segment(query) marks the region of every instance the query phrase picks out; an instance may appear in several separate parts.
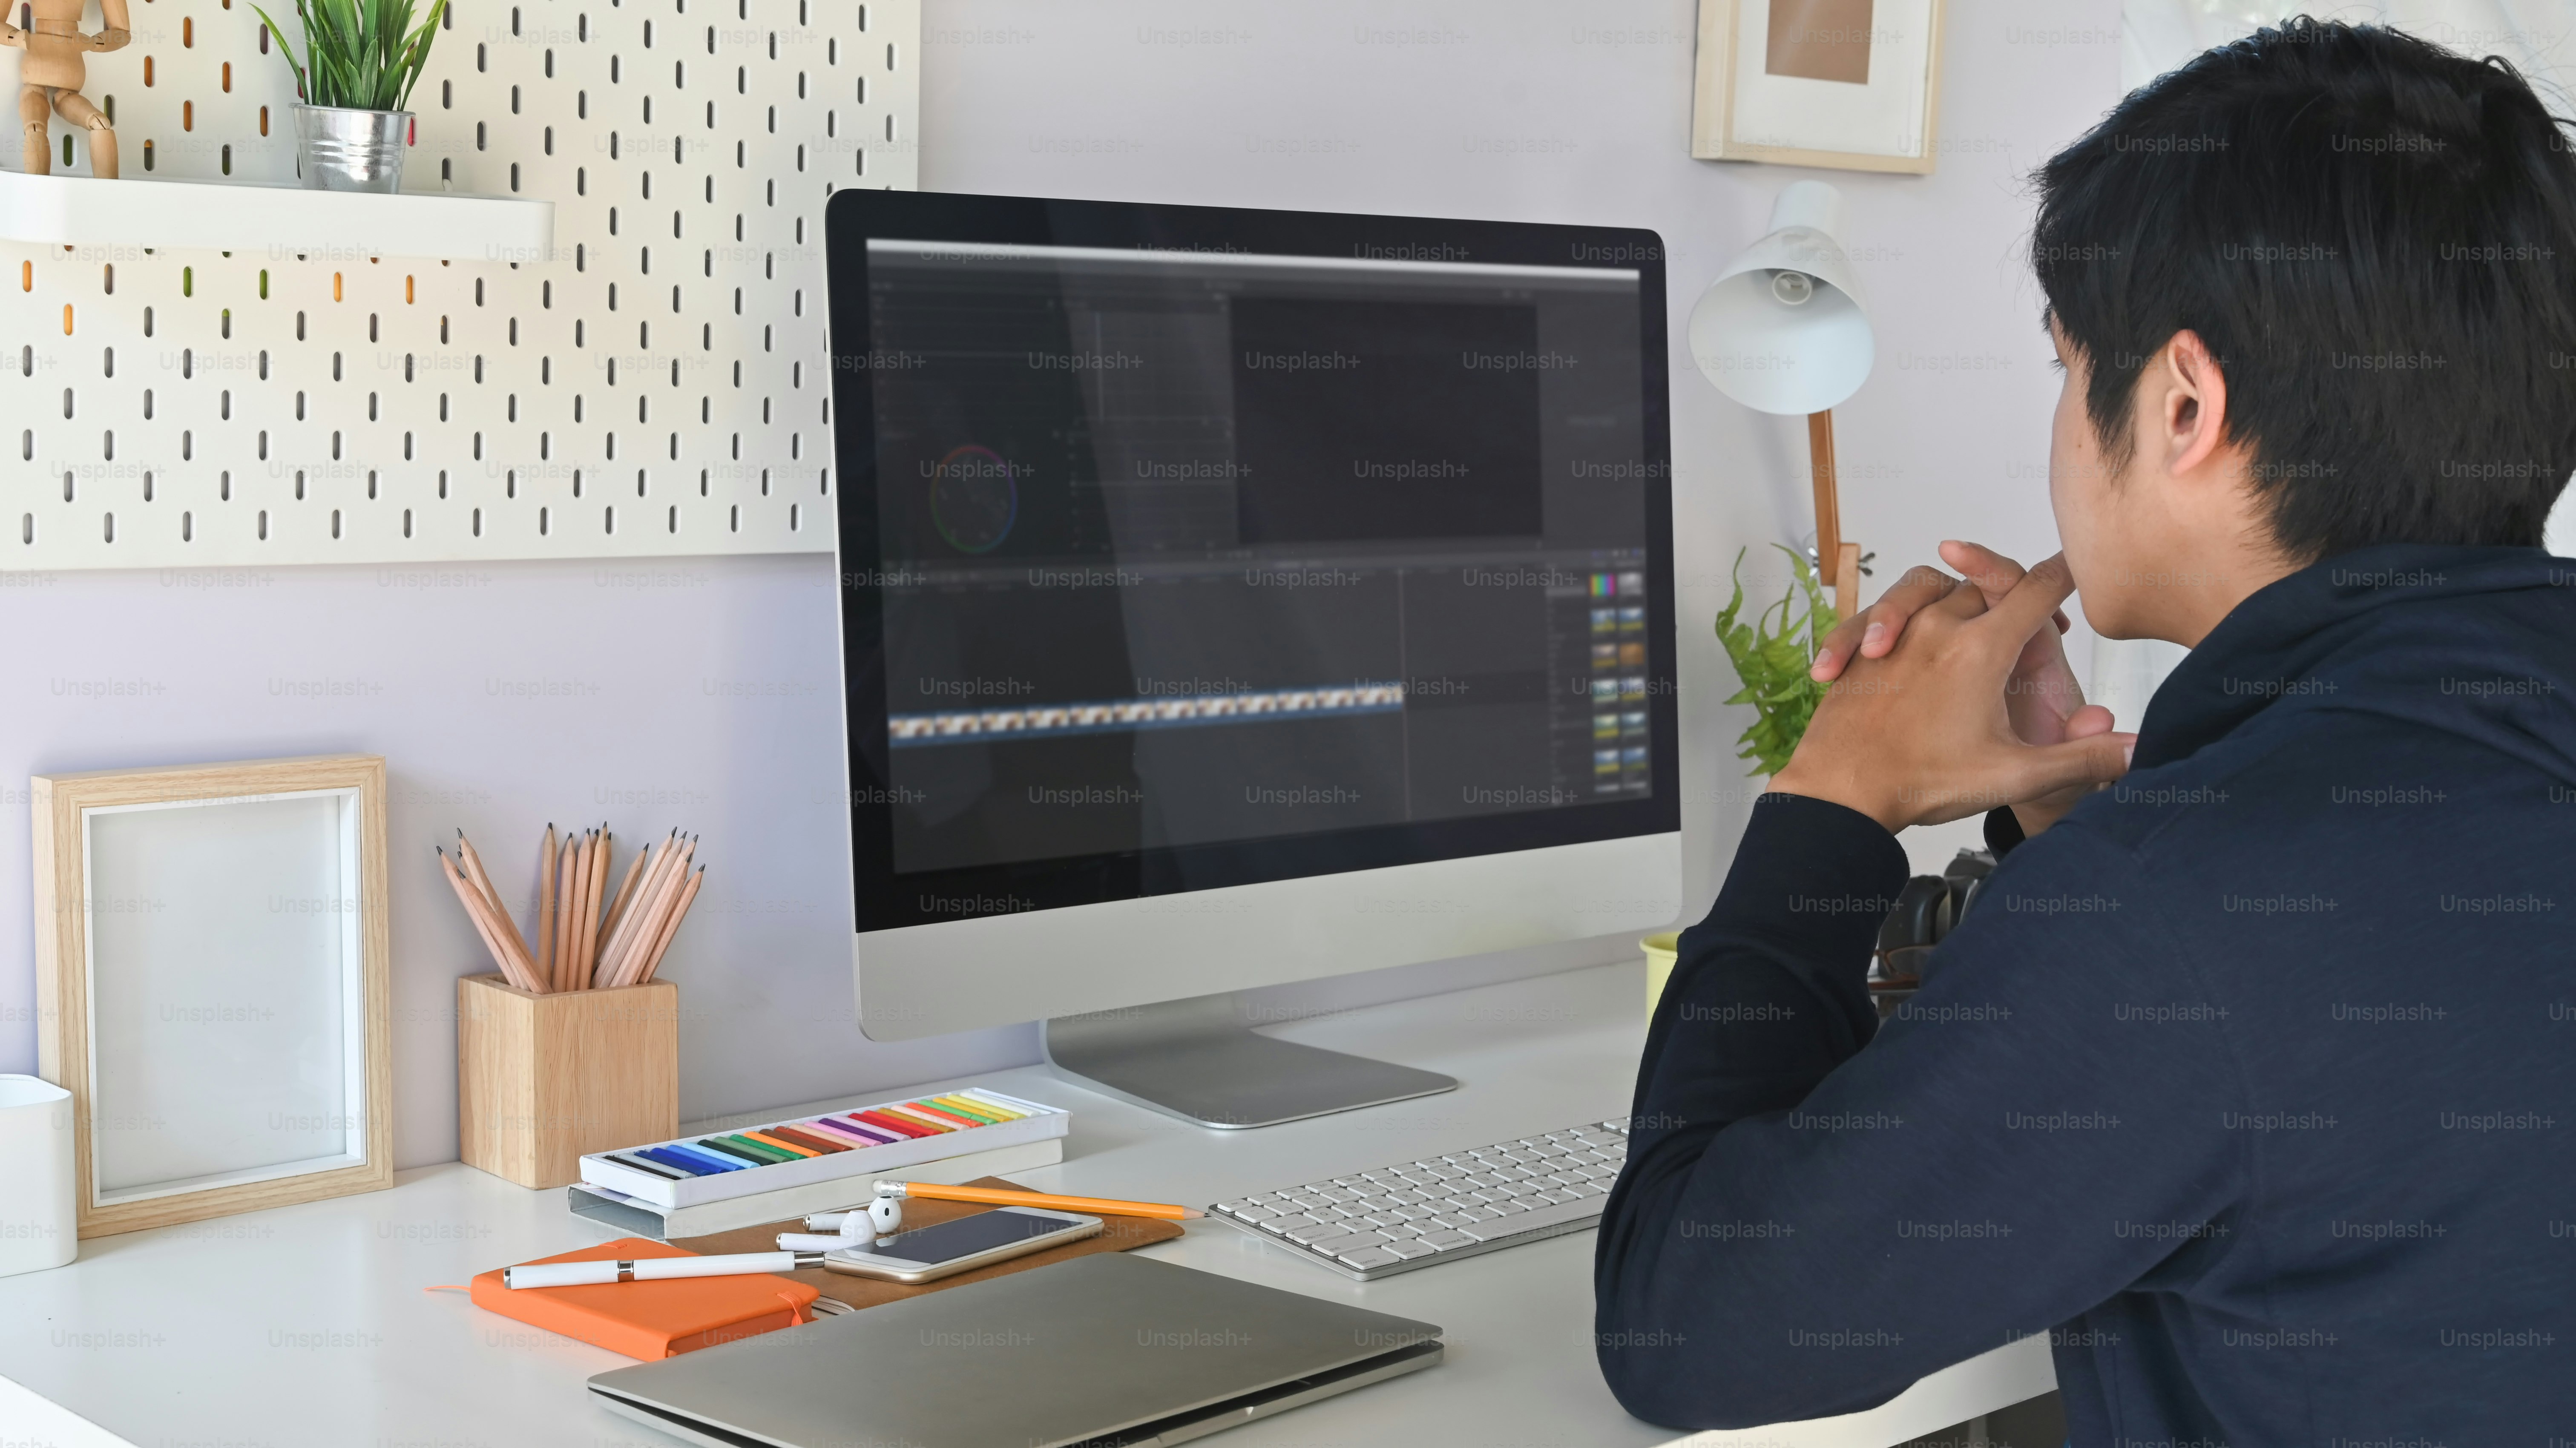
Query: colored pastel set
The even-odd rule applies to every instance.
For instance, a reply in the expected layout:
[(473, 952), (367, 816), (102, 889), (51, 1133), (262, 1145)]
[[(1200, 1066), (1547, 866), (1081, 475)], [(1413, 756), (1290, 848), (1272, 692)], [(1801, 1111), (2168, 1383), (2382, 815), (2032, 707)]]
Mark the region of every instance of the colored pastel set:
[(848, 1177), (870, 1176), (934, 1160), (1067, 1135), (1070, 1117), (1066, 1111), (976, 1087), (957, 1091), (582, 1156), (582, 1180), (670, 1209)]

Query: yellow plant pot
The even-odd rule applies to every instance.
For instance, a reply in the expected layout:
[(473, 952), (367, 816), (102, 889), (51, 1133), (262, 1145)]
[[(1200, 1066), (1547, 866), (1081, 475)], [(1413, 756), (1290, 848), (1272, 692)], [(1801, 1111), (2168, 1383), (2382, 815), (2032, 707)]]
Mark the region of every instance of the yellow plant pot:
[(1643, 937), (1640, 942), (1646, 962), (1646, 1009), (1651, 1015), (1675, 966), (1677, 957), (1678, 932), (1666, 932)]

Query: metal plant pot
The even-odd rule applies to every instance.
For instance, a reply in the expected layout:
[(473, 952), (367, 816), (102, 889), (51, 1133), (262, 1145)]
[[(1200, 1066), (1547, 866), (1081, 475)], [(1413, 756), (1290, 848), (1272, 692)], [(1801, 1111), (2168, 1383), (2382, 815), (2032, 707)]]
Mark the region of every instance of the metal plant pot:
[(299, 105), (294, 107), (298, 141), (298, 172), (304, 189), (349, 192), (392, 193), (398, 191), (413, 113)]

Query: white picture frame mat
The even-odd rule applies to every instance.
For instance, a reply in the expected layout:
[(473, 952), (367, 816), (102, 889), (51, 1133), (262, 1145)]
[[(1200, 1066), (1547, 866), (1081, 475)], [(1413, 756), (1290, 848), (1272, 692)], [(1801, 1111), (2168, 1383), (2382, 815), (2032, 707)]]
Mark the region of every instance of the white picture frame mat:
[[(1736, 29), (1729, 137), (1734, 147), (1787, 149), (1920, 159), (1927, 149), (1927, 96), (1931, 81), (1934, 0), (1874, 0), (1868, 86), (1768, 74), (1769, 0), (1736, 0)], [(1747, 117), (1775, 118), (1749, 124)]]
[(82, 869), (92, 1151), (89, 1193), (99, 1207), (364, 1165), (368, 1125), (360, 790), (339, 788), (83, 808)]

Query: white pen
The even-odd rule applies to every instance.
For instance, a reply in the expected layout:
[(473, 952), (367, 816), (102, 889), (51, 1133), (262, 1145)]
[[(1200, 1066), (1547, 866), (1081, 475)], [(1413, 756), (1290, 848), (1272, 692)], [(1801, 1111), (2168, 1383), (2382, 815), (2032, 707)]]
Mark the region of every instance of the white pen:
[(525, 1264), (502, 1269), (504, 1287), (517, 1289), (732, 1275), (772, 1274), (823, 1267), (823, 1252), (774, 1252), (622, 1260), (610, 1259), (570, 1262)]

